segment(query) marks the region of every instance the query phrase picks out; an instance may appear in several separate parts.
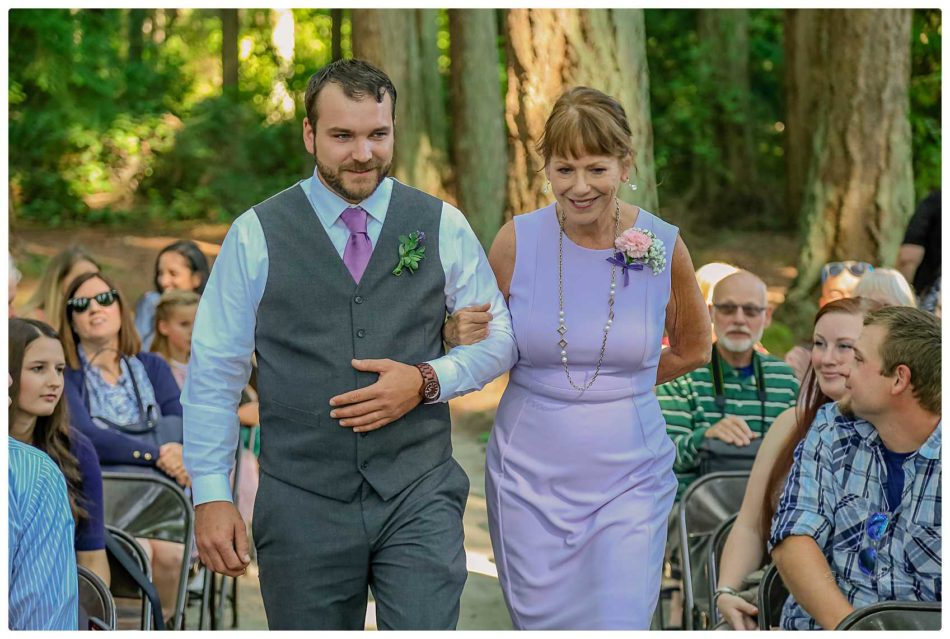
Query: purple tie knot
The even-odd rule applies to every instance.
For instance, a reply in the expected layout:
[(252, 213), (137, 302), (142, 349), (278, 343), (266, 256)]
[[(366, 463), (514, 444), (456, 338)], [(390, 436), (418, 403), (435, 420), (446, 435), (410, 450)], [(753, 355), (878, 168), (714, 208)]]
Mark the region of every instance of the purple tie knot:
[(341, 216), (344, 223), (352, 234), (365, 234), (367, 231), (367, 214), (365, 210), (359, 207), (352, 207), (344, 210)]

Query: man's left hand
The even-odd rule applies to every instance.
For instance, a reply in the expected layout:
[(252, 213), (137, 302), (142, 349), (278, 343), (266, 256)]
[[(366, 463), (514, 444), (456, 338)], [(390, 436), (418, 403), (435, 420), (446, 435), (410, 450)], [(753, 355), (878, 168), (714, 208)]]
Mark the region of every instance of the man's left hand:
[(379, 378), (375, 383), (367, 387), (348, 392), (331, 398), (330, 405), (334, 407), (330, 414), (331, 418), (340, 419), (340, 426), (353, 428), (354, 432), (366, 432), (380, 428), (401, 417), (418, 405), (421, 401), (420, 391), (423, 381), (421, 373), (416, 367), (387, 359), (371, 359), (357, 360), (353, 359), (352, 366), (359, 371), (379, 373)]

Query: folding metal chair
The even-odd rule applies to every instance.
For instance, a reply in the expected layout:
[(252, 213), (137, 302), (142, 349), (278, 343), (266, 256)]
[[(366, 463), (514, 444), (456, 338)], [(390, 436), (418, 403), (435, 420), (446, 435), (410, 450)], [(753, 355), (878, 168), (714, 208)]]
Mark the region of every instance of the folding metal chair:
[(82, 565), (77, 565), (79, 605), (79, 630), (115, 630), (117, 622), (115, 604), (109, 589), (100, 577)]
[[(115, 555), (106, 547), (111, 576), (109, 590), (116, 601), (117, 627), (123, 629), (152, 630), (152, 608), (151, 603), (135, 580)], [(145, 551), (132, 535), (116, 527), (107, 525), (106, 529), (119, 544), (124, 552), (148, 579), (152, 580), (151, 564)], [(133, 626), (132, 615), (123, 605), (121, 600), (135, 600), (138, 611), (138, 624)]]
[(708, 603), (711, 619), (711, 627), (715, 627), (721, 619), (713, 598), (714, 593), (718, 586), (718, 569), (726, 541), (737, 518), (737, 513), (720, 524), (712, 534), (708, 548), (707, 563), (709, 580), (708, 585), (709, 598)]
[(760, 630), (768, 630), (779, 627), (782, 609), (789, 593), (774, 563), (768, 566), (760, 583), (758, 598), (759, 626)]
[(103, 491), (105, 507), (105, 524), (125, 531), (135, 537), (176, 542), (183, 544), (184, 550), (174, 610), (169, 629), (183, 629), (186, 598), (187, 581), (194, 541), (194, 513), (191, 501), (177, 484), (170, 480), (150, 474), (103, 472)]
[(898, 601), (886, 601), (858, 609), (850, 613), (834, 630), (888, 630), (892, 631), (915, 630), (941, 630), (941, 614), (942, 606), (940, 602)]
[(730, 471), (707, 474), (697, 479), (688, 488), (680, 501), (679, 520), (680, 557), (684, 599), (683, 620), (685, 630), (706, 629), (711, 627), (710, 610), (706, 609), (710, 597), (707, 559), (707, 545), (719, 525), (737, 513), (741, 505), (749, 475), (747, 471)]

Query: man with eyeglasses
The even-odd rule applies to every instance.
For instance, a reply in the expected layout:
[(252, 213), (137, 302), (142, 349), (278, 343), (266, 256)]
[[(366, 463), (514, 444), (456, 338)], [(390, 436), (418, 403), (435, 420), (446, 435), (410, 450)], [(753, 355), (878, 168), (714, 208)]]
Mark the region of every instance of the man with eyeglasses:
[[(667, 431), (676, 446), (677, 455), (674, 468), (680, 483), (677, 500), (700, 472), (699, 455), (705, 441), (718, 440), (738, 449), (756, 444), (777, 416), (796, 401), (800, 385), (791, 368), (779, 359), (757, 352), (755, 347), (771, 320), (772, 309), (768, 307), (766, 286), (762, 280), (748, 271), (739, 271), (722, 279), (714, 288), (710, 313), (716, 338), (709, 364), (657, 387), (657, 394), (667, 425)], [(754, 452), (745, 463), (750, 467)]]
[(852, 610), (887, 600), (941, 601), (941, 336), (939, 323), (932, 315), (912, 307), (888, 307), (866, 315), (863, 330), (854, 347), (854, 360), (846, 376), (849, 395), (839, 402), (823, 405), (798, 450), (773, 521), (768, 548), (791, 595), (782, 609), (782, 629), (834, 629)]

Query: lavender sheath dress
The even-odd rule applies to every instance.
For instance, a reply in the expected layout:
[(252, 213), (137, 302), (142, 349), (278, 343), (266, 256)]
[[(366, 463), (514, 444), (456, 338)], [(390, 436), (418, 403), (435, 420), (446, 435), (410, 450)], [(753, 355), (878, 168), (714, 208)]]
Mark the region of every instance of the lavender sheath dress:
[[(622, 271), (618, 268), (614, 319), (599, 377), (583, 395), (569, 385), (560, 361), (558, 326), (558, 226), (553, 205), (515, 218), (516, 260), (508, 301), (520, 355), (498, 409), (487, 452), (486, 487), (490, 532), (501, 586), (514, 626), (519, 629), (648, 629), (658, 598), (668, 518), (678, 486), (672, 469), (675, 452), (653, 390), (670, 288), (669, 268), (678, 229), (642, 209), (635, 226), (653, 231), (666, 247), (667, 265), (657, 276), (648, 268), (629, 271), (629, 284), (624, 287)], [(570, 370), (576, 385), (586, 385), (598, 361), (608, 308), (611, 250), (592, 250), (578, 246), (564, 236), (564, 302)]]

